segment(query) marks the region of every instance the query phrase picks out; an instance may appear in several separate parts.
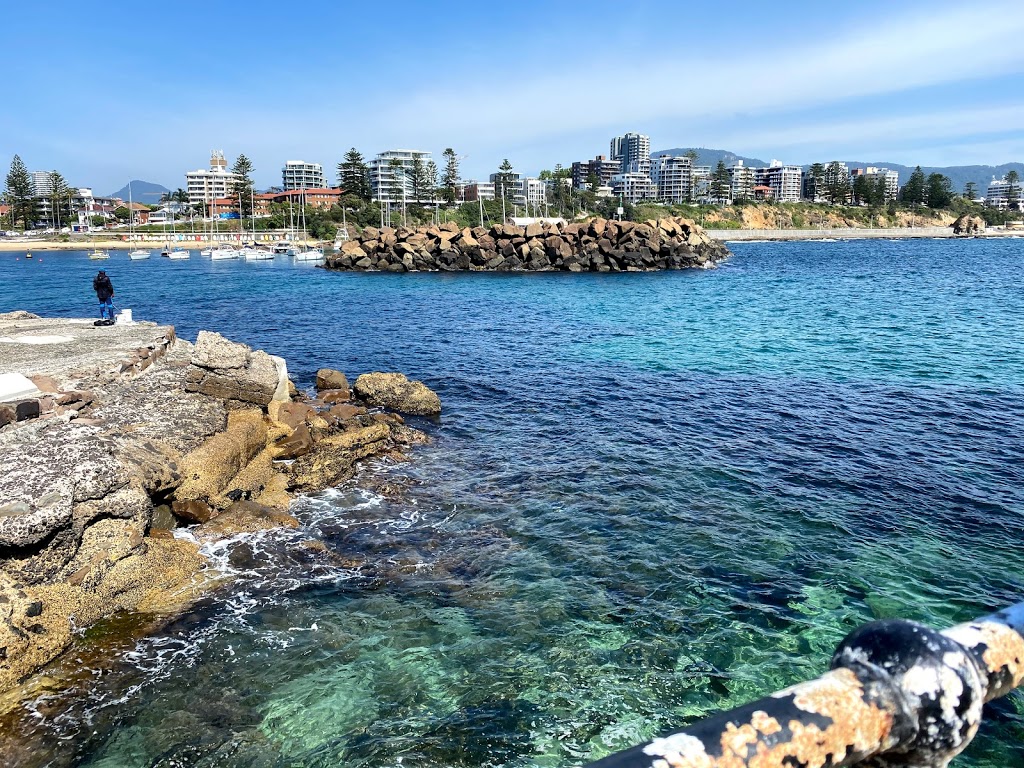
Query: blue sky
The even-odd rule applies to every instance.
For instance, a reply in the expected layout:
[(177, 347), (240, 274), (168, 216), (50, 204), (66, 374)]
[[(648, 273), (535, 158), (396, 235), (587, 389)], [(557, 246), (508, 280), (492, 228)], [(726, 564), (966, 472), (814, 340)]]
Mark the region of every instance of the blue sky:
[(206, 166), (211, 148), (224, 150), (230, 162), (242, 151), (254, 161), (258, 186), (280, 183), (280, 168), (288, 158), (319, 162), (331, 171), (351, 145), (368, 156), (387, 148), (456, 149), (466, 177), (485, 176), (507, 156), (523, 173), (607, 153), (609, 137), (630, 130), (650, 134), (653, 149), (701, 145), (796, 164), (836, 158), (929, 165), (992, 164), (1024, 160), (1024, 2), (992, 0), (983, 4), (861, 1), (855, 4), (635, 0), (615, 2), (422, 2), (354, 3), (338, 0), (144, 3), (55, 1), (0, 3), (0, 36), (4, 51), (0, 80), (0, 169), (19, 153), (31, 170), (58, 169), (72, 182), (108, 194), (133, 177), (183, 187), (185, 171)]

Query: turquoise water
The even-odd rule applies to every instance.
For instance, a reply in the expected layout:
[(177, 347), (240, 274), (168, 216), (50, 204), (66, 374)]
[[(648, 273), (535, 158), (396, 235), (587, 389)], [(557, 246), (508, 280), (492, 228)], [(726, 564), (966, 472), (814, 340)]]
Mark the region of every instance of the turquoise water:
[[(571, 766), (823, 671), (838, 640), (867, 619), (900, 616), (943, 626), (1024, 599), (1024, 277), (1024, 241), (962, 241), (736, 244), (735, 257), (717, 271), (620, 275), (339, 275), (288, 263), (128, 261), (126, 255), (105, 261), (122, 305), (139, 317), (174, 323), (186, 339), (205, 327), (286, 356), (294, 378), (308, 386), (317, 367), (401, 370), (438, 390), (446, 410), (439, 422), (420, 423), (435, 439), (408, 464), (371, 466), (359, 482), (295, 504), (303, 528), (239, 539), (209, 554), (238, 577), (234, 588), (146, 640), (77, 662), (86, 672), (73, 690), (41, 700), (6, 739), (19, 764), (113, 766)], [(0, 255), (0, 312), (14, 307), (63, 316), (92, 313), (89, 282), (97, 266), (81, 254), (45, 255), (42, 262)], [(981, 735), (955, 767), (1024, 764), (1024, 705), (1018, 694), (991, 707)]]

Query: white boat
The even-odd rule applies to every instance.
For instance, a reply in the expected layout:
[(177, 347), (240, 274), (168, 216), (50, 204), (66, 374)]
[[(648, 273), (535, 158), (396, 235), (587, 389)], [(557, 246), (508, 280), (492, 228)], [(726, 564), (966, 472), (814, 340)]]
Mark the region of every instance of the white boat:
[(107, 251), (96, 249), (89, 254), (89, 260), (103, 260), (111, 258)]
[(211, 257), (213, 249), (211, 247), (206, 249), (201, 249), (199, 252), (200, 256), (205, 257)]
[[(129, 236), (128, 238), (130, 242), (135, 241), (136, 237), (134, 231), (134, 224), (135, 212), (133, 206), (132, 183), (130, 179), (128, 184), (129, 200)], [(130, 260), (141, 260), (150, 258), (150, 251), (137, 248), (130, 251), (129, 256)]]
[(190, 251), (186, 250), (179, 249), (175, 249), (168, 254), (168, 257), (173, 260), (185, 260), (190, 258)]
[(322, 249), (316, 248), (311, 248), (309, 249), (301, 249), (294, 254), (294, 259), (297, 261), (320, 261), (325, 259)]
[(211, 250), (211, 260), (222, 260), (239, 259), (239, 251), (230, 247), (218, 247)]
[(293, 245), (288, 240), (282, 240), (274, 243), (272, 247), (273, 254), (288, 254)]
[(272, 260), (274, 257), (274, 253), (267, 249), (256, 247), (244, 247), (241, 251), (240, 256), (245, 260)]

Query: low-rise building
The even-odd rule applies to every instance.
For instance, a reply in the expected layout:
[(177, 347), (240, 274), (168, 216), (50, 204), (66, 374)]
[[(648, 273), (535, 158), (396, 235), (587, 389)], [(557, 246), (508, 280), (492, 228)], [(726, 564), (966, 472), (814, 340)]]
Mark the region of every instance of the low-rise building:
[(288, 160), (282, 170), (283, 190), (308, 189), (319, 189), (327, 187), (322, 165), (298, 160)]
[(215, 150), (211, 152), (210, 168), (198, 170), (186, 173), (186, 190), (188, 194), (190, 205), (208, 205), (213, 199), (227, 197), (237, 178), (236, 175), (227, 170), (227, 164), (223, 151)]
[(302, 189), (286, 190), (282, 192), (262, 194), (258, 196), (269, 214), (269, 204), (287, 204), (291, 203), (293, 207), (298, 207), (304, 204), (306, 207), (328, 210), (339, 203), (344, 191), (339, 188), (313, 188), (309, 189)]
[(512, 197), (513, 204), (523, 206), (534, 209), (544, 205), (546, 201), (546, 183), (537, 178), (528, 177), (522, 178), (518, 181), (518, 187)]
[(483, 182), (468, 180), (462, 185), (460, 195), (461, 199), (465, 202), (476, 202), (480, 200), (495, 200), (495, 190), (494, 183), (489, 181)]
[(897, 171), (882, 167), (868, 166), (864, 168), (855, 168), (850, 171), (851, 184), (857, 177), (863, 177), (871, 181), (879, 182), (884, 185), (883, 192), (885, 201), (896, 200), (899, 192), (899, 174)]
[(618, 197), (624, 201), (633, 203), (643, 200), (652, 200), (656, 198), (657, 192), (648, 174), (637, 172), (618, 174), (611, 179), (612, 197)]

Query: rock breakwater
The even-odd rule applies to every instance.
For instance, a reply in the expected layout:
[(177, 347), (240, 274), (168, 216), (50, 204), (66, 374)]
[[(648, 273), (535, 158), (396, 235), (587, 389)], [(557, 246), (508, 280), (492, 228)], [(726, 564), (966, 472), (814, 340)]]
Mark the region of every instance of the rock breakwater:
[(703, 229), (687, 218), (668, 218), (638, 223), (597, 218), (579, 223), (537, 222), (522, 226), (499, 224), (489, 227), (462, 228), (453, 223), (417, 228), (366, 228), (358, 237), (343, 244), (340, 251), (327, 258), (326, 267), (330, 269), (368, 271), (514, 271), (631, 272), (713, 266), (730, 254), (725, 246), (707, 236)]

